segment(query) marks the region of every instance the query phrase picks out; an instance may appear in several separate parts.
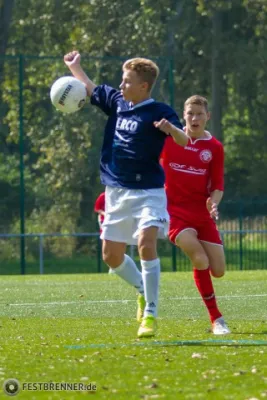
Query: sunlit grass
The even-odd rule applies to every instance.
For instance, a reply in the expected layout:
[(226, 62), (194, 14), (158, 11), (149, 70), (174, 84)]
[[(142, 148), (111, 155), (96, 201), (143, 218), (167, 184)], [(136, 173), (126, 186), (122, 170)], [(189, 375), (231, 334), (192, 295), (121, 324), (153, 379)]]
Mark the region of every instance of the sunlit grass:
[[(194, 286), (191, 273), (162, 273), (158, 336), (152, 340), (136, 340), (137, 326), (135, 319), (136, 300), (134, 291), (116, 276), (104, 274), (29, 276), (2, 276), (0, 283), (0, 330), (1, 334), (0, 355), (0, 386), (7, 378), (15, 378), (22, 382), (71, 382), (96, 383), (97, 389), (93, 398), (102, 399), (179, 399), (184, 400), (205, 399), (243, 400), (251, 398), (262, 398), (266, 395), (267, 375), (267, 292), (266, 287), (267, 271), (229, 272), (225, 278), (214, 281), (220, 307), (232, 331), (230, 335), (223, 337), (215, 337), (209, 331), (210, 326), (206, 311)], [(18, 399), (78, 399), (88, 392), (25, 391), (19, 392)], [(4, 392), (0, 397), (5, 398)]]

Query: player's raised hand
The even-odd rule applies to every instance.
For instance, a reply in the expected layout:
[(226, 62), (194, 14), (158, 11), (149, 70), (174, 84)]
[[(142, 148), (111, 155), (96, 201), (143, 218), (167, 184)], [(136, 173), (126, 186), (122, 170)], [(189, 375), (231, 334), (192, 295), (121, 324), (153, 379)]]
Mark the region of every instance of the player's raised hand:
[(64, 56), (64, 61), (67, 66), (70, 67), (81, 64), (80, 63), (80, 61), (81, 57), (79, 52), (77, 51), (73, 51), (68, 53)]
[(220, 219), (219, 218), (219, 216), (218, 207), (216, 203), (212, 201), (210, 197), (209, 197), (206, 202), (206, 205), (211, 217), (215, 219), (216, 220)]
[(171, 127), (171, 123), (165, 119), (161, 119), (160, 121), (156, 121), (154, 122), (154, 126), (159, 129), (163, 132), (168, 135), (170, 133)]

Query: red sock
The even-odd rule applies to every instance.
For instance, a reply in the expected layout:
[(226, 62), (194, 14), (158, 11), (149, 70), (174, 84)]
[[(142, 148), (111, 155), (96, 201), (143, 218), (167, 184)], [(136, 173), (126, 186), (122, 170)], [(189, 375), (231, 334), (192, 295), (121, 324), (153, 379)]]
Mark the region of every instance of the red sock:
[(216, 299), (211, 278), (210, 273), (210, 269), (208, 268), (204, 270), (199, 270), (195, 268), (194, 267), (193, 271), (195, 283), (202, 298), (208, 310), (211, 322), (222, 316), (217, 306)]

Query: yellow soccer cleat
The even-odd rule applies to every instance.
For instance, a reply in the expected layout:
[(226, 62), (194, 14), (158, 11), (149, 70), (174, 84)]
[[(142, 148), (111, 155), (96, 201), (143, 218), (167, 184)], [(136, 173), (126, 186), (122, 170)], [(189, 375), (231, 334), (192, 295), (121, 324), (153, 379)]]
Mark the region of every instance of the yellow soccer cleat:
[(157, 324), (155, 316), (149, 315), (147, 317), (143, 317), (142, 322), (138, 330), (137, 336), (139, 337), (137, 338), (150, 337), (155, 336), (157, 328)]
[(145, 305), (146, 307), (146, 302), (143, 294), (138, 294), (137, 301), (137, 314), (136, 318), (139, 323), (141, 323), (144, 315)]

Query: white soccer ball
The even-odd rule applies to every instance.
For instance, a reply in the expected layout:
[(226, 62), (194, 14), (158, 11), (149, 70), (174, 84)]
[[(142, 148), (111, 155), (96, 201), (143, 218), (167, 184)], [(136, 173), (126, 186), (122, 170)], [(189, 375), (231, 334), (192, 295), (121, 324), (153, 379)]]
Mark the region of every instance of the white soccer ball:
[(52, 103), (56, 109), (64, 113), (73, 113), (77, 111), (83, 107), (86, 101), (87, 94), (86, 87), (83, 82), (73, 77), (69, 76), (65, 76), (56, 80), (53, 84), (50, 91), (50, 96)]

